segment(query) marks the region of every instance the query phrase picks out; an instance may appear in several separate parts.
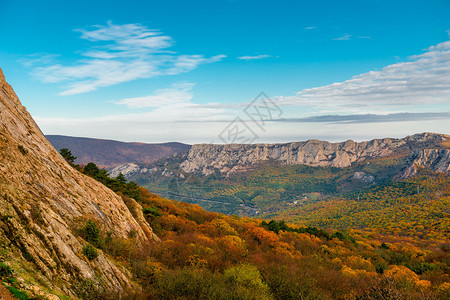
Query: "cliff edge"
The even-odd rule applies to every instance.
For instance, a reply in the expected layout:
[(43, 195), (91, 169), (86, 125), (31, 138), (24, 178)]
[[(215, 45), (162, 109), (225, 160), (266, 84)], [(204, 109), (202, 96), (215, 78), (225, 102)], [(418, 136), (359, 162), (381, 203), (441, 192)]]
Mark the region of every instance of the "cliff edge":
[(3, 73), (0, 68), (0, 247), (4, 248), (10, 257), (15, 257), (18, 263), (24, 262), (24, 266), (32, 267), (50, 288), (59, 288), (51, 283), (57, 282), (63, 293), (73, 294), (73, 285), (85, 279), (99, 278), (109, 290), (119, 294), (131, 285), (126, 271), (116, 266), (100, 251), (97, 259), (90, 261), (83, 256), (81, 248), (87, 243), (74, 233), (73, 225), (81, 219), (91, 218), (97, 221), (101, 227), (119, 237), (127, 238), (132, 231), (138, 243), (142, 243), (150, 239), (157, 239), (149, 225), (141, 220), (137, 221), (119, 196), (97, 181), (82, 174), (68, 165), (48, 141), (20, 101), (12, 88), (5, 80)]
[(189, 173), (201, 173), (205, 175), (213, 174), (217, 169), (223, 174), (230, 174), (235, 166), (248, 166), (263, 161), (273, 160), (282, 164), (291, 165), (303, 164), (310, 166), (335, 167), (341, 168), (350, 166), (352, 163), (380, 157), (385, 157), (402, 153), (406, 156), (411, 152), (431, 148), (440, 147), (449, 143), (450, 136), (442, 134), (430, 133), (420, 133), (400, 139), (389, 138), (360, 142), (350, 140), (338, 143), (332, 143), (324, 141), (314, 140), (281, 144), (229, 144), (225, 145), (205, 144), (193, 145), (186, 158), (180, 165), (183, 171)]

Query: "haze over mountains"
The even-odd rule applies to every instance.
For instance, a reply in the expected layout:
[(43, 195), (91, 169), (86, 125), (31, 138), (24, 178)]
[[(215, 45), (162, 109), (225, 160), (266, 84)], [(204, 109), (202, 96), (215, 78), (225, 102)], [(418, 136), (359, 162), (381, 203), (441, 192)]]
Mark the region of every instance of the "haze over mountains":
[(77, 156), (76, 163), (85, 165), (91, 161), (102, 167), (109, 168), (131, 162), (142, 163), (150, 163), (175, 153), (184, 152), (190, 150), (190, 145), (175, 142), (171, 143), (154, 144), (142, 143), (129, 143), (111, 140), (75, 137), (56, 135), (46, 135), (47, 138), (57, 150), (64, 148), (70, 149), (73, 155)]

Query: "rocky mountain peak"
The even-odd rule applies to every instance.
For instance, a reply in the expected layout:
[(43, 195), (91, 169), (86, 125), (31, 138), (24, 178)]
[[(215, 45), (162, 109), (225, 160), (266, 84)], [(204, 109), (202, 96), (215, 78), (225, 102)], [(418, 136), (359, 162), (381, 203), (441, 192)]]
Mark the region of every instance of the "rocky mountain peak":
[(127, 275), (112, 263), (100, 252), (100, 256), (93, 261), (89, 261), (80, 253), (86, 242), (77, 236), (73, 228), (76, 223), (89, 218), (97, 221), (104, 230), (111, 231), (115, 236), (127, 238), (132, 231), (136, 236), (136, 240), (141, 243), (149, 239), (157, 239), (149, 225), (141, 218), (136, 219), (118, 195), (95, 180), (82, 174), (68, 165), (65, 161), (46, 139), (26, 109), (20, 102), (12, 87), (6, 82), (2, 71), (0, 70), (0, 234), (0, 244), (11, 244), (11, 251), (18, 260), (28, 261), (48, 282), (61, 281), (69, 293), (74, 283), (84, 279), (100, 277), (109, 289), (119, 292), (130, 285)]

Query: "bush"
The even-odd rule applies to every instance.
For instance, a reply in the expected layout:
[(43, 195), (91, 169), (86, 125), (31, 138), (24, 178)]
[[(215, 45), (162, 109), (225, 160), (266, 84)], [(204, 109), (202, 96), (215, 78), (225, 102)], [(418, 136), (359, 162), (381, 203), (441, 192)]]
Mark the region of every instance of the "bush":
[(232, 267), (224, 271), (224, 278), (227, 285), (232, 292), (233, 298), (238, 299), (272, 299), (272, 295), (270, 294), (269, 287), (264, 283), (261, 275), (257, 267), (249, 264), (245, 264), (233, 267)]
[[(218, 290), (218, 288), (214, 286), (220, 282), (219, 277), (214, 275), (213, 273), (207, 270), (202, 270), (187, 268), (188, 269), (166, 271), (156, 276), (153, 283), (149, 287), (150, 299), (214, 299), (211, 295), (213, 290)], [(220, 299), (217, 296), (216, 299)]]
[(100, 246), (101, 242), (100, 234), (100, 230), (97, 225), (94, 221), (90, 219), (86, 224), (84, 228), (82, 229), (83, 235), (86, 241), (98, 247)]
[(162, 216), (162, 214), (157, 208), (153, 207), (143, 208), (143, 213), (146, 217), (149, 216), (158, 217)]
[(6, 286), (7, 289), (18, 299), (22, 300), (26, 300), (30, 299), (27, 294), (28, 293), (23, 292), (12, 286)]
[(90, 260), (92, 260), (98, 257), (98, 252), (96, 248), (90, 244), (88, 244), (82, 248), (82, 253)]
[(420, 275), (427, 272), (428, 271), (433, 271), (437, 269), (437, 265), (432, 263), (420, 262), (414, 262), (406, 265), (407, 267), (417, 274)]
[(383, 274), (387, 267), (387, 264), (383, 262), (378, 262), (375, 266), (376, 272), (379, 274)]
[(286, 300), (293, 299), (322, 299), (326, 297), (321, 296), (319, 291), (315, 283), (315, 279), (307, 273), (298, 265), (292, 264), (290, 267), (282, 264), (274, 263), (265, 267), (264, 278), (267, 278), (267, 283), (275, 299), (281, 299)]
[(3, 263), (0, 263), (0, 278), (2, 279), (11, 277), (13, 273), (14, 272), (12, 268), (7, 265)]
[(224, 274), (216, 273), (206, 269), (188, 268), (177, 270), (164, 271), (154, 277), (152, 283), (148, 287), (149, 299), (210, 299), (219, 300), (223, 299), (248, 300), (268, 300), (273, 299), (268, 287), (262, 280), (261, 275), (256, 267), (251, 265), (240, 265), (226, 270)]
[(100, 170), (97, 166), (97, 165), (91, 162), (90, 162), (84, 167), (84, 171), (83, 173), (89, 176), (94, 177), (98, 174)]
[(85, 279), (81, 281), (75, 286), (75, 290), (77, 294), (81, 299), (86, 300), (96, 300), (103, 299), (101, 300), (113, 299), (117, 299), (117, 295), (111, 295), (111, 293), (106, 290), (104, 285), (103, 285), (101, 280), (95, 277), (95, 280)]
[(60, 153), (63, 158), (70, 164), (73, 165), (77, 157), (73, 155), (72, 154), (70, 150), (66, 148), (62, 148), (61, 150), (60, 148)]

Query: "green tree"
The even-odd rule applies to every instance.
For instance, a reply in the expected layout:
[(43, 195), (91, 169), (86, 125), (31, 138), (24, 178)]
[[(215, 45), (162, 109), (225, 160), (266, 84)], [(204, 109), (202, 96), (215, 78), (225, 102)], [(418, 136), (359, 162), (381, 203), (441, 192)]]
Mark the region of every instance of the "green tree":
[(89, 219), (82, 231), (85, 239), (87, 241), (98, 247), (100, 245), (101, 241), (100, 234), (100, 230), (97, 225), (93, 220)]
[(98, 255), (99, 255), (97, 250), (93, 245), (89, 244), (88, 244), (82, 248), (82, 253), (90, 260), (92, 260), (98, 257)]
[(225, 280), (229, 288), (233, 290), (232, 294), (235, 299), (273, 299), (272, 295), (270, 294), (269, 287), (264, 283), (261, 275), (257, 267), (253, 265), (247, 264), (244, 264), (226, 269), (224, 275)]
[(72, 155), (71, 151), (67, 148), (62, 148), (61, 150), (60, 148), (60, 153), (63, 158), (71, 165), (74, 165), (74, 163), (77, 158), (76, 156)]
[(99, 169), (95, 163), (91, 162), (90, 162), (84, 167), (84, 171), (83, 173), (89, 176), (94, 177), (98, 174), (100, 170)]
[(125, 185), (127, 181), (125, 177), (121, 172), (115, 179), (117, 180), (119, 184), (124, 185)]

